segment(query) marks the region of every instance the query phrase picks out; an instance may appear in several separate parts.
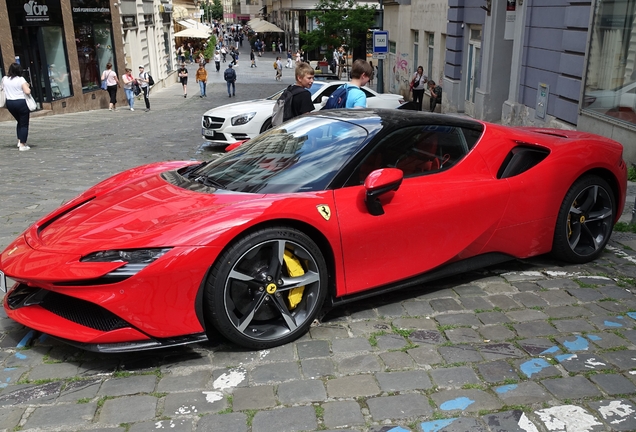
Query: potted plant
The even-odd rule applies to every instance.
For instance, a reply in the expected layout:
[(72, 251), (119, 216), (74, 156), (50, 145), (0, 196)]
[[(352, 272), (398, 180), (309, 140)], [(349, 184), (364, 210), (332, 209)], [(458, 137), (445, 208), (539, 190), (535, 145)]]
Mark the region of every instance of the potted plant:
[(207, 45), (203, 52), (204, 57), (206, 60), (208, 63), (213, 56), (216, 48), (216, 38), (215, 36), (211, 36), (207, 41)]

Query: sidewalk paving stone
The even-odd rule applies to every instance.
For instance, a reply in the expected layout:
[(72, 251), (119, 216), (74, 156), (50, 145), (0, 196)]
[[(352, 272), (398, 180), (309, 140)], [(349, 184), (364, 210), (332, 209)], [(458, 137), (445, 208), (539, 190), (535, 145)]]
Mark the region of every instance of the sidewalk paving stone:
[(451, 390), (442, 390), (431, 395), (431, 397), (438, 407), (445, 413), (451, 414), (464, 411), (474, 413), (484, 410), (497, 410), (502, 408), (503, 404), (495, 397), (484, 391), (476, 389), (455, 389)]
[(301, 367), (304, 377), (312, 379), (335, 375), (335, 365), (331, 359), (309, 359), (301, 361)]
[(551, 400), (552, 396), (545, 391), (540, 385), (532, 381), (528, 381), (515, 384), (507, 384), (495, 387), (493, 389), (498, 398), (506, 405), (510, 406), (517, 405), (531, 405), (533, 404), (547, 402)]
[(541, 381), (548, 391), (560, 400), (571, 398), (575, 399), (580, 398), (601, 396), (601, 392), (588, 380), (582, 376), (573, 376), (575, 377), (570, 377), (547, 379)]
[(387, 352), (379, 354), (380, 358), (384, 364), (387, 370), (395, 370), (413, 368), (414, 362), (411, 356), (404, 352), (398, 351), (392, 352)]
[(622, 375), (618, 374), (600, 374), (591, 376), (589, 379), (599, 387), (606, 393), (611, 396), (626, 394), (636, 393), (636, 386), (630, 381)]
[(339, 401), (335, 402), (328, 402), (321, 405), (324, 410), (324, 423), (326, 427), (331, 428), (347, 427), (351, 426), (364, 425), (365, 421), (358, 403), (354, 401)]
[(193, 421), (188, 418), (178, 418), (176, 419), (153, 421), (148, 421), (134, 424), (130, 427), (129, 432), (153, 432), (157, 430), (168, 430), (172, 432), (193, 432)]
[(404, 419), (414, 417), (427, 416), (432, 414), (432, 409), (428, 402), (427, 397), (419, 394), (402, 394), (404, 395), (371, 398), (367, 399), (367, 404), (372, 418), (376, 421), (388, 419)]
[(182, 393), (170, 393), (165, 397), (163, 410), (163, 414), (171, 418), (180, 415), (191, 415), (195, 416), (207, 413), (213, 413), (225, 409), (228, 405), (227, 399), (222, 392), (210, 390), (201, 390)]
[(247, 388), (238, 388), (233, 391), (233, 411), (254, 410), (275, 407), (277, 403), (274, 392), (274, 386), (255, 386)]
[(503, 341), (515, 338), (517, 335), (512, 331), (508, 328), (502, 325), (489, 325), (479, 328), (478, 330), (485, 342), (490, 341)]
[(400, 318), (392, 320), (392, 324), (399, 329), (427, 330), (437, 330), (437, 325), (435, 320), (426, 318)]
[(359, 373), (374, 372), (383, 370), (383, 367), (376, 354), (364, 354), (363, 355), (359, 355), (342, 359), (337, 364), (337, 369), (340, 373), (345, 374)]
[(150, 396), (126, 396), (107, 400), (103, 403), (99, 417), (99, 423), (117, 425), (123, 423), (129, 423), (143, 421), (153, 419), (156, 414), (156, 410), (158, 401), (156, 397)]
[(484, 363), (478, 364), (477, 369), (479, 373), (483, 378), (486, 383), (498, 383), (507, 380), (518, 380), (519, 376), (514, 368), (506, 360), (497, 360)]
[(423, 371), (405, 371), (403, 372), (384, 372), (376, 373), (375, 376), (380, 386), (380, 389), (385, 392), (417, 390), (427, 390), (432, 388), (432, 383), (427, 373)]
[(327, 398), (324, 384), (319, 380), (304, 380), (300, 381), (297, 381), (285, 383), (279, 385), (277, 391), (278, 400), (283, 404), (290, 405), (299, 403), (316, 402), (325, 401)]
[(478, 384), (481, 382), (471, 367), (453, 367), (451, 368), (442, 368), (431, 370), (430, 374), (433, 381), (439, 388), (459, 388), (467, 384)]
[(101, 396), (121, 396), (142, 393), (152, 393), (155, 389), (157, 379), (155, 375), (138, 375), (121, 378), (112, 378), (104, 381), (98, 393)]
[(406, 346), (407, 342), (404, 337), (396, 334), (388, 334), (386, 335), (381, 335), (376, 337), (378, 350), (379, 349), (383, 351), (390, 350), (395, 350), (400, 349)]
[(229, 413), (227, 414), (215, 414), (203, 416), (198, 422), (197, 427), (197, 431), (207, 431), (248, 432), (247, 419), (247, 415), (243, 413)]
[(522, 410), (513, 410), (511, 411), (507, 411), (486, 415), (481, 418), (492, 431), (519, 432), (528, 432), (533, 431), (528, 426), (532, 424), (526, 415)]
[(439, 315), (435, 317), (435, 320), (441, 325), (471, 326), (479, 326), (481, 323), (473, 313), (451, 313), (449, 314)]
[(333, 353), (348, 353), (355, 352), (368, 351), (372, 348), (367, 338), (359, 337), (354, 338), (344, 339), (337, 339), (332, 341), (332, 349)]
[(624, 399), (605, 399), (605, 400), (589, 402), (589, 405), (603, 420), (612, 431), (632, 431), (636, 430), (636, 416), (633, 414), (636, 413), (636, 405), (631, 401)]
[[(82, 404), (67, 404), (37, 407), (29, 417), (23, 429), (52, 428), (61, 428), (68, 430), (74, 428), (86, 426), (92, 421), (97, 410), (97, 402), (93, 402)], [(152, 416), (155, 414), (153, 409)]]
[(300, 379), (300, 373), (297, 362), (286, 362), (284, 363), (274, 363), (257, 366), (250, 372), (251, 380), (256, 384), (262, 384), (283, 382), (293, 380)]
[(302, 407), (282, 408), (277, 410), (269, 411), (263, 411), (257, 412), (253, 419), (252, 428), (252, 432), (289, 432), (312, 431), (317, 429), (317, 423), (314, 408), (310, 406), (304, 406)]
[(14, 430), (19, 423), (26, 409), (27, 408), (21, 407), (10, 407), (6, 408), (0, 408), (0, 430)]
[(519, 337), (545, 336), (553, 335), (557, 333), (556, 329), (546, 321), (532, 321), (515, 324), (512, 325)]
[(174, 375), (162, 377), (157, 384), (157, 392), (170, 392), (185, 391), (197, 389), (205, 389), (212, 376), (211, 370), (200, 370), (199, 371), (195, 371), (187, 375)]
[(87, 379), (89, 380), (72, 381), (67, 383), (57, 399), (56, 402), (74, 402), (76, 403), (80, 400), (92, 399), (96, 397), (102, 382), (99, 378)]
[(331, 379), (326, 382), (327, 393), (330, 398), (345, 398), (371, 396), (380, 393), (380, 389), (374, 377), (370, 375), (355, 375), (339, 378)]
[(455, 363), (474, 363), (483, 361), (483, 358), (476, 348), (469, 345), (458, 345), (454, 346), (441, 346), (438, 350), (440, 354), (446, 362), (450, 364)]
[(311, 341), (300, 342), (296, 344), (299, 359), (303, 359), (319, 357), (325, 357), (330, 355), (330, 351), (329, 342), (325, 340), (309, 340)]

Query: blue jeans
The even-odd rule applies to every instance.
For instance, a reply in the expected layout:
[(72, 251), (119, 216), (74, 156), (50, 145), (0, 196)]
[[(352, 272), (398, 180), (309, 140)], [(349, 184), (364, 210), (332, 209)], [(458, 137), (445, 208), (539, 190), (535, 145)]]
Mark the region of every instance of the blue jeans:
[(206, 93), (206, 88), (207, 82), (199, 80), (200, 91), (200, 95), (203, 96), (207, 96)]
[[(227, 87), (228, 95), (230, 96), (234, 94), (235, 94), (235, 82), (233, 81), (228, 81), (227, 83)], [(230, 91), (230, 86), (232, 89), (232, 91)]]
[(130, 108), (133, 108), (134, 106), (134, 93), (132, 89), (124, 88), (124, 89)]

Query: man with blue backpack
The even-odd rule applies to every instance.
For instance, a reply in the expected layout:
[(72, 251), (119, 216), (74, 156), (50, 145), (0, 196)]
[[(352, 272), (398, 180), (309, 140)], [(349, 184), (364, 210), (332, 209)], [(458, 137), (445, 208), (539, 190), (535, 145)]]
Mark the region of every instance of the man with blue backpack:
[(367, 61), (359, 59), (354, 61), (351, 71), (351, 79), (350, 83), (344, 84), (336, 89), (330, 96), (323, 109), (350, 108), (366, 108), (366, 94), (360, 89), (369, 82), (373, 73), (373, 68)]

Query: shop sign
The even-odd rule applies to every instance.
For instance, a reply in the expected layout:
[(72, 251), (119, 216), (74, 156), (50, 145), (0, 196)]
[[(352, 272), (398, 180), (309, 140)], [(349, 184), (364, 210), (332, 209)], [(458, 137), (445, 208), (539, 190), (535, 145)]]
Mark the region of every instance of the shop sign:
[(160, 5), (159, 7), (159, 11), (162, 13), (173, 13), (173, 5), (171, 4), (168, 4), (164, 5)]
[(121, 16), (123, 25), (122, 24), (123, 29), (137, 28), (137, 17), (134, 15), (123, 15)]
[(10, 12), (22, 15), (24, 25), (38, 26), (47, 25), (62, 25), (60, 0), (23, 0), (19, 2), (8, 2), (7, 6)]

